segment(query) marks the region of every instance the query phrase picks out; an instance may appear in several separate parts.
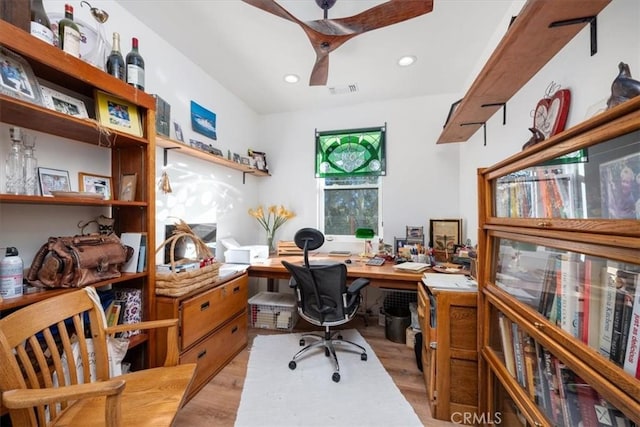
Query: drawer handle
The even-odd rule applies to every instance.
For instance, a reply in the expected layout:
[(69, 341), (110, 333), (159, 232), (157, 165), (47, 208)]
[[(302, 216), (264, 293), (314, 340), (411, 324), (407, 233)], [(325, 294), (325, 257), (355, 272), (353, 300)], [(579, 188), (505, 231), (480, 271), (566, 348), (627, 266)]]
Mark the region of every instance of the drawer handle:
[(240, 292), (240, 286), (236, 286), (238, 287), (234, 287), (233, 292), (234, 294)]
[(197, 356), (198, 359), (200, 359), (205, 356), (206, 356), (207, 350), (205, 349), (201, 351)]
[(238, 331), (238, 327), (237, 325), (233, 327), (231, 331), (232, 333), (233, 334), (237, 332)]
[(208, 301), (206, 302), (202, 304), (201, 303), (200, 310), (203, 311), (207, 310), (210, 306), (210, 302)]
[(429, 347), (432, 349), (437, 349), (437, 342), (433, 341), (434, 342), (430, 342)]

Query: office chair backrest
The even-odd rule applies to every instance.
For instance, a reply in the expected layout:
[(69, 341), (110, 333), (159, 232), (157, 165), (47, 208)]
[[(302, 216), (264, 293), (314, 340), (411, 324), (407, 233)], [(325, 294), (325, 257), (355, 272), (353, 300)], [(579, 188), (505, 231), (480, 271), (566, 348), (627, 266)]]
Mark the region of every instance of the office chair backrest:
[(323, 322), (332, 322), (345, 319), (346, 315), (345, 308), (345, 295), (347, 291), (347, 267), (341, 263), (319, 266), (301, 266), (282, 261), (282, 263), (290, 273), (297, 284), (297, 289), (299, 300), (299, 306), (305, 315)]

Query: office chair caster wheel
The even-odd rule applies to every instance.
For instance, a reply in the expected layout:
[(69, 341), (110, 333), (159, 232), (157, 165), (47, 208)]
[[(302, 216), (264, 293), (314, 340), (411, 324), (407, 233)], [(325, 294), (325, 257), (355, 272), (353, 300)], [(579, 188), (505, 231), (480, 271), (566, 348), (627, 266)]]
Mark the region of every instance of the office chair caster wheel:
[(342, 334), (338, 334), (337, 337), (339, 340), (342, 340), (343, 338)]
[(291, 370), (295, 370), (297, 366), (296, 362), (292, 360), (293, 361), (290, 361), (288, 366)]
[(305, 345), (305, 341), (304, 339), (300, 339), (299, 344), (300, 346), (304, 346)]
[(367, 361), (368, 358), (366, 353), (362, 353), (361, 356), (361, 361)]
[(332, 380), (337, 383), (340, 381), (340, 374), (338, 372), (334, 372), (332, 376)]

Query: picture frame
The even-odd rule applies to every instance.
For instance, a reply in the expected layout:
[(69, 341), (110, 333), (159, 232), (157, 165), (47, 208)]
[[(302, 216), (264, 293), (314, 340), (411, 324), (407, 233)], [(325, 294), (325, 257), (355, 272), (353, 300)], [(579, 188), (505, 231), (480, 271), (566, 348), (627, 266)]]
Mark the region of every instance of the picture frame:
[(430, 222), (430, 246), (436, 251), (445, 251), (453, 254), (454, 246), (461, 244), (462, 226), (462, 219), (432, 219)]
[(601, 163), (599, 167), (600, 181), (602, 218), (613, 219), (640, 219), (640, 153), (634, 153), (616, 159)]
[(408, 243), (419, 243), (424, 244), (424, 226), (406, 226), (406, 238)]
[(67, 170), (63, 170), (43, 167), (38, 167), (38, 179), (40, 187), (41, 195), (52, 197), (54, 192), (71, 192), (69, 173)]
[(137, 188), (137, 173), (131, 173), (127, 174), (122, 174), (120, 181), (120, 185), (119, 200), (124, 201), (134, 201), (135, 199)]
[(1, 46), (0, 47), (0, 93), (13, 97), (20, 100), (30, 102), (38, 105), (42, 105), (42, 97), (39, 83), (29, 63), (21, 56)]
[(214, 140), (217, 140), (216, 123), (216, 114), (193, 101), (191, 101), (191, 118), (192, 130)]
[(233, 162), (238, 163), (240, 163), (241, 159), (241, 156), (237, 153), (233, 153)]
[(262, 171), (268, 171), (268, 167), (266, 159), (266, 154), (263, 152), (256, 151), (249, 149), (248, 152), (249, 156), (253, 158), (255, 164), (255, 168)]
[(113, 198), (112, 186), (112, 178), (108, 176), (97, 175), (83, 172), (78, 172), (79, 182), (79, 191), (83, 192), (99, 194), (103, 195), (104, 200), (109, 200)]
[(176, 140), (180, 142), (184, 142), (184, 138), (181, 126), (179, 123), (175, 122), (174, 123), (174, 128)]
[(89, 118), (87, 109), (83, 101), (41, 84), (42, 103), (44, 106), (52, 110), (79, 118)]
[(240, 159), (240, 163), (244, 165), (249, 166), (251, 165), (251, 162), (249, 157), (241, 157)]
[(402, 248), (407, 245), (407, 240), (406, 238), (402, 238), (394, 237), (394, 255), (398, 256), (401, 248)]
[(98, 121), (101, 125), (135, 136), (139, 137), (143, 136), (141, 121), (137, 106), (131, 103), (101, 91), (95, 91), (96, 113)]

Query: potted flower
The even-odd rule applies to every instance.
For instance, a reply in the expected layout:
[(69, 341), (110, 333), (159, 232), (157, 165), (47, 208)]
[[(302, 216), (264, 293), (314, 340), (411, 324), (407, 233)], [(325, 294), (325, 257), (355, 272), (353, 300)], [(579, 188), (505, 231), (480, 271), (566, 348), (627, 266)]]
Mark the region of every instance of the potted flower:
[(261, 205), (256, 209), (249, 209), (248, 213), (253, 217), (257, 219), (259, 223), (266, 231), (267, 243), (269, 249), (269, 253), (275, 253), (274, 241), (274, 237), (277, 230), (280, 227), (287, 221), (296, 216), (293, 212), (288, 210), (283, 206), (272, 205), (265, 211)]

